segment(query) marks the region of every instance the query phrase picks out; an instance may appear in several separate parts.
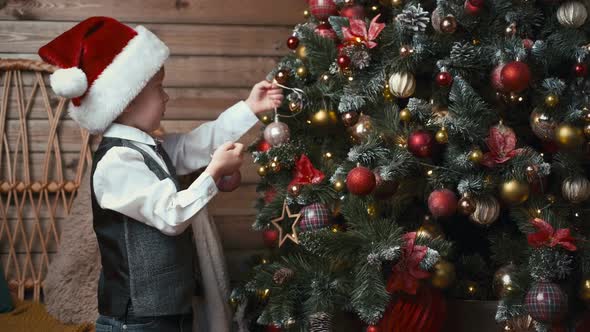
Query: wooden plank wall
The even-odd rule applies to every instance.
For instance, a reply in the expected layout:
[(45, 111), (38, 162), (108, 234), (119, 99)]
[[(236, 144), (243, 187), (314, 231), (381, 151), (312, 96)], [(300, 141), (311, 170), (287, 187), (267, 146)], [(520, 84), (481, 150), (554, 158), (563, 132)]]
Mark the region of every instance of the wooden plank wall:
[[(185, 132), (204, 121), (213, 119), (228, 106), (246, 97), (252, 85), (263, 78), (281, 56), (287, 52), (285, 42), (294, 24), (301, 21), (307, 3), (303, 0), (74, 0), (0, 0), (0, 52), (0, 58), (23, 58), (38, 59), (36, 52), (39, 47), (81, 20), (94, 15), (112, 16), (132, 26), (142, 24), (160, 36), (171, 47), (172, 55), (166, 65), (167, 72), (165, 84), (171, 98), (163, 125), (167, 132)], [(255, 196), (254, 190), (258, 177), (251, 159), (247, 159), (243, 168), (244, 184), (237, 192), (220, 194), (211, 205), (210, 209), (220, 229), (232, 278), (237, 278), (245, 270), (244, 259), (263, 248), (260, 234), (249, 230), (255, 212), (252, 207)], [(34, 109), (30, 112), (31, 144), (33, 162), (42, 160), (46, 142), (43, 138), (49, 130), (44, 108)], [(79, 136), (75, 123), (64, 116), (60, 138), (67, 174), (74, 174)], [(261, 129), (259, 125), (245, 136), (243, 143), (250, 143)], [(0, 244), (0, 255), (6, 255), (6, 244)], [(19, 126), (15, 118), (8, 121), (8, 126)], [(58, 229), (65, 227), (58, 219)], [(39, 133), (39, 140), (35, 140), (35, 132)]]

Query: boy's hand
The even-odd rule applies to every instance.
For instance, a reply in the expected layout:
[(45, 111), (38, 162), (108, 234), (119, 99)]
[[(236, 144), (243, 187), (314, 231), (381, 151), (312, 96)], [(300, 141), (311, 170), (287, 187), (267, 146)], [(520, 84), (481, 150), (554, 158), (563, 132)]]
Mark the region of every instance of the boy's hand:
[(216, 182), (222, 177), (226, 175), (230, 175), (239, 169), (243, 161), (243, 157), (244, 145), (240, 143), (226, 142), (217, 149), (212, 156), (212, 160), (205, 171), (211, 175)]
[(257, 114), (269, 111), (280, 106), (284, 98), (282, 89), (267, 81), (262, 81), (254, 85), (249, 96), (245, 102), (255, 114)]

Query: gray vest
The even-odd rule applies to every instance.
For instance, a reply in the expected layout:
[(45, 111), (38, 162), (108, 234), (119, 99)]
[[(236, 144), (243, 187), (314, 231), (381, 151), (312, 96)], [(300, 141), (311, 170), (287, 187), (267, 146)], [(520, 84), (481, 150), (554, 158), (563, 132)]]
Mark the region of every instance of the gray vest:
[[(98, 205), (91, 180), (93, 219), (93, 225), (98, 241), (101, 254), (102, 267), (98, 290), (98, 305), (99, 313), (107, 316), (120, 317), (125, 315), (128, 304), (132, 304), (134, 315), (139, 316), (155, 316), (184, 314), (192, 312), (192, 295), (196, 294), (198, 274), (194, 269), (196, 256), (190, 229), (177, 236), (169, 236), (152, 227), (112, 210), (103, 209)], [(145, 151), (125, 139), (104, 137), (93, 156), (92, 177), (98, 163), (110, 148), (120, 146), (131, 148), (141, 153), (148, 168), (160, 179), (171, 178), (179, 190), (174, 167), (165, 151), (159, 151), (163, 158), (171, 174), (170, 175)]]

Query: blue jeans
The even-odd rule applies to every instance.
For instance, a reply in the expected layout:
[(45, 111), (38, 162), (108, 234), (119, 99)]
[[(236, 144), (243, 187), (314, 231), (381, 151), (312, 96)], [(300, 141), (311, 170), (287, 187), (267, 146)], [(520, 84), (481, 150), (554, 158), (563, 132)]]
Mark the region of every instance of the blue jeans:
[(128, 331), (141, 332), (192, 332), (192, 324), (193, 318), (192, 314), (177, 315), (169, 316), (160, 316), (140, 317), (134, 316), (131, 307), (129, 311), (124, 317), (119, 318), (100, 315), (96, 322), (96, 332), (124, 332)]

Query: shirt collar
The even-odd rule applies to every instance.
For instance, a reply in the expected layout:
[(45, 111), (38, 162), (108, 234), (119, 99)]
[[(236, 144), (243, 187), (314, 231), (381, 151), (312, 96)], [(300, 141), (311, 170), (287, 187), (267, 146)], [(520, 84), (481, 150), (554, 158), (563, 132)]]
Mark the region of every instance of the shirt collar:
[(145, 132), (137, 128), (117, 123), (112, 123), (103, 134), (104, 137), (113, 137), (120, 138), (150, 145), (155, 146), (156, 144), (155, 140), (152, 136)]

